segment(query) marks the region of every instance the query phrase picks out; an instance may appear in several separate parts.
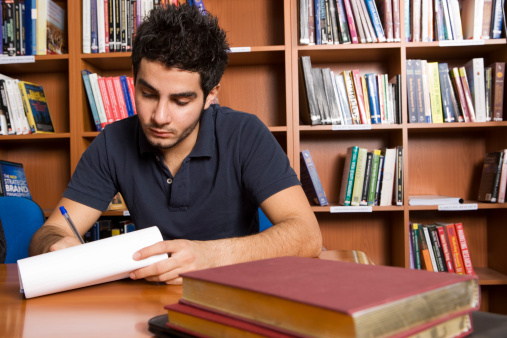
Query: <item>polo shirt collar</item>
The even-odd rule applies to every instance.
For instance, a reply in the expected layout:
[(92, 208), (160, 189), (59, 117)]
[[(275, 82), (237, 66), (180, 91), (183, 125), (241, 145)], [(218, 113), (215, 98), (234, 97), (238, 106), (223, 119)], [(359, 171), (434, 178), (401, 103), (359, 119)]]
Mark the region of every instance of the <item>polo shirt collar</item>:
[[(217, 105), (213, 104), (203, 112), (200, 123), (198, 137), (195, 145), (188, 157), (212, 157), (214, 153), (215, 137), (214, 119), (215, 113), (215, 108)], [(147, 139), (142, 129), (139, 119), (137, 117), (137, 123), (139, 143), (139, 149), (141, 154), (152, 153), (160, 154), (160, 152), (157, 148), (152, 146)]]

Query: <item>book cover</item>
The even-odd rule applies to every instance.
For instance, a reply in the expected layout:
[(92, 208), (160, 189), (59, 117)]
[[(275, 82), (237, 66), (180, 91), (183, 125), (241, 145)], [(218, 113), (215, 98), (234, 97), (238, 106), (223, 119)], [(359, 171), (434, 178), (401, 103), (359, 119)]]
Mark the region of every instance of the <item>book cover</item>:
[(47, 54), (63, 54), (67, 52), (66, 39), (65, 16), (65, 10), (57, 4), (51, 0), (47, 0), (47, 20), (46, 18), (47, 25), (46, 33), (47, 45)]
[(135, 116), (137, 114), (136, 110), (135, 99), (135, 91), (133, 79), (132, 77), (127, 77), (127, 81), (128, 85), (129, 93), (131, 100), (132, 104), (132, 108)]
[(428, 230), (434, 251), (435, 259), (438, 269), (439, 272), (447, 272), (447, 267), (445, 261), (443, 250), (438, 233), (437, 228), (436, 230), (436, 225), (429, 225)]
[(417, 102), (417, 98), (415, 74), (415, 60), (407, 59), (406, 62), (406, 72), (407, 94), (407, 104), (409, 123), (419, 123), (418, 117)]
[(378, 176), (380, 160), (381, 151), (377, 149), (372, 151), (372, 158), (371, 175), (370, 182), (368, 188), (368, 192), (367, 205), (373, 206), (375, 205), (376, 197), (376, 193), (378, 180)]
[(116, 105), (111, 104), (109, 89), (108, 88), (107, 77), (98, 77), (97, 80), (102, 101), (106, 117), (107, 117), (107, 123), (109, 124), (117, 120), (118, 113)]
[(425, 242), (428, 249), (428, 253), (431, 261), (431, 264), (426, 264), (427, 270), (431, 271), (428, 267), (428, 265), (431, 265), (432, 270), (436, 272), (439, 272), (439, 267), (438, 267), (435, 255), (434, 243), (432, 241), (431, 237), (430, 232), (427, 225), (422, 225), (422, 230)]
[(455, 226), (453, 222), (448, 224), (443, 224), (445, 228), (452, 257), (454, 265), (454, 269), (457, 274), (463, 274), (465, 273), (461, 251), (459, 244), (459, 240), (457, 236)]
[(31, 200), (32, 199), (28, 185), (23, 165), (22, 163), (0, 160), (0, 174), (2, 189), (2, 196), (24, 197)]
[(485, 88), (484, 67), (484, 58), (474, 58), (465, 64), (465, 69), (474, 107), (476, 122), (486, 122)]
[(355, 172), (357, 163), (357, 158), (359, 147), (357, 146), (347, 147), (347, 153), (345, 159), (341, 187), (340, 189), (339, 204), (345, 206), (351, 206), (352, 191), (354, 183)]
[(31, 128), (31, 133), (55, 133), (55, 130), (43, 87), (35, 84), (24, 81), (19, 81), (18, 85), (20, 90), (24, 108), (27, 117)]
[(444, 226), (440, 225), (437, 225), (436, 228), (440, 241), (446, 265), (447, 270), (450, 274), (455, 272), (450, 249), (446, 232)]
[(504, 94), (505, 78), (505, 62), (496, 62), (491, 64), (492, 72), (492, 97), (491, 101), (492, 105), (492, 115), (494, 121), (503, 121)]
[[(84, 68), (81, 72), (85, 89), (85, 93), (86, 92), (89, 105), (96, 130), (97, 131), (101, 131), (102, 127), (100, 119), (98, 113), (97, 108), (93, 94), (88, 76), (91, 72), (85, 69)], [(105, 120), (104, 123), (106, 122)]]
[(367, 80), (368, 96), (370, 106), (371, 116), (371, 124), (381, 124), (380, 106), (377, 85), (376, 74), (369, 73), (365, 75)]
[(455, 224), (456, 233), (460, 247), (463, 260), (464, 270), (465, 268), (465, 273), (470, 275), (474, 274), (474, 272), (470, 255), (469, 247), (468, 247), (463, 225), (460, 221)]
[(380, 193), (380, 206), (392, 206), (393, 189), (395, 173), (396, 153), (396, 148), (386, 148), (384, 151), (384, 162), (382, 183), (382, 187)]
[(134, 115), (134, 111), (133, 106), (128, 87), (128, 81), (126, 76), (119, 76), (120, 81), (124, 100), (125, 102), (127, 114), (128, 116), (132, 116)]
[(328, 205), (328, 201), (324, 191), (314, 163), (309, 150), (307, 149), (300, 152), (301, 162), (301, 183), (304, 191), (309, 201), (317, 205), (323, 206)]
[(115, 76), (113, 77), (112, 77), (114, 92), (118, 106), (119, 110), (119, 114), (118, 118), (121, 119), (125, 118), (129, 116), (127, 111), (126, 102), (124, 96), (120, 78), (119, 76)]
[(483, 202), (487, 202), (496, 203), (497, 201), (499, 184), (503, 162), (503, 151), (497, 151), (493, 152), (488, 152), (485, 157), (483, 164), (482, 171), (479, 188), (478, 201)]
[(410, 223), (411, 229), (411, 238), (414, 254), (414, 268), (420, 270), (422, 269), (421, 256), (421, 251), (419, 237), (419, 224), (417, 223)]
[(367, 158), (367, 148), (359, 148), (358, 153), (356, 166), (354, 178), (354, 183), (352, 191), (351, 202), (351, 206), (359, 206), (361, 201), (365, 175)]
[[(106, 77), (105, 80), (106, 87), (107, 91), (107, 95), (111, 104), (112, 112), (112, 118), (113, 122), (122, 119), (118, 99), (116, 95), (116, 93), (113, 82), (113, 78), (111, 77)], [(102, 99), (104, 100), (104, 104), (106, 104), (106, 100)], [(99, 85), (101, 79), (99, 77)]]
[[(480, 301), (478, 279), (472, 275), (440, 274), (402, 268), (359, 264), (346, 262), (296, 257), (281, 257), (184, 273), (182, 302), (209, 310), (232, 315), (305, 335), (322, 335), (325, 331), (329, 336), (352, 335), (362, 336), (375, 335), (393, 336), (419, 326), (421, 322), (428, 322), (447, 315), (457, 316), (478, 308)], [(409, 305), (412, 311), (404, 311)], [(383, 324), (371, 326), (374, 322)], [(391, 314), (396, 310), (397, 316)]]

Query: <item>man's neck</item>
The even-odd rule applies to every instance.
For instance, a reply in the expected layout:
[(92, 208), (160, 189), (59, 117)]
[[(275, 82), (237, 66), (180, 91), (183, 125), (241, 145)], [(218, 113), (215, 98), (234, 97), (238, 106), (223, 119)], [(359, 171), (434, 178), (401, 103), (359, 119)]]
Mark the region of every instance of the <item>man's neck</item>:
[(174, 178), (179, 170), (183, 161), (191, 152), (196, 144), (199, 131), (199, 124), (191, 134), (190, 134), (183, 140), (179, 143), (173, 147), (166, 149), (160, 149), (164, 159), (164, 161)]

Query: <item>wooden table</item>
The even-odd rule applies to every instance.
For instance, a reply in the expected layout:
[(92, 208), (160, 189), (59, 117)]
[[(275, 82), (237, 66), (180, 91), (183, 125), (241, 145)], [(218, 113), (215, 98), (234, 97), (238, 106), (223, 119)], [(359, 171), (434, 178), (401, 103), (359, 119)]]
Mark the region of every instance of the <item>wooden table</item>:
[(155, 316), (166, 313), (164, 306), (168, 304), (176, 303), (181, 296), (182, 286), (171, 286), (159, 283), (152, 283), (144, 281), (123, 280), (26, 300), (19, 290), (19, 278), (16, 264), (0, 264), (0, 337), (53, 337), (148, 337), (153, 336), (148, 330), (148, 320)]

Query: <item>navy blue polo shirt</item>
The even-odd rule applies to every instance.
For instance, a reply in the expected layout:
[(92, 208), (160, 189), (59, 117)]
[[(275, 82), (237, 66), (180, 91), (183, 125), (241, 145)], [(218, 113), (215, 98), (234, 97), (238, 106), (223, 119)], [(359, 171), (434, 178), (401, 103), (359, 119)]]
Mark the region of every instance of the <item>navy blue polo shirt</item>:
[(99, 210), (106, 210), (111, 200), (118, 191), (122, 194), (132, 218), (138, 229), (155, 225), (159, 227), (165, 240), (183, 238), (193, 240), (207, 240), (242, 236), (257, 233), (259, 228), (257, 208), (265, 199), (282, 190), (300, 183), (284, 152), (269, 130), (256, 116), (216, 105), (212, 105), (203, 112), (196, 144), (174, 177), (168, 169), (159, 150), (149, 144), (142, 130), (137, 115), (107, 126), (94, 140), (82, 156), (64, 194), (65, 197)]

